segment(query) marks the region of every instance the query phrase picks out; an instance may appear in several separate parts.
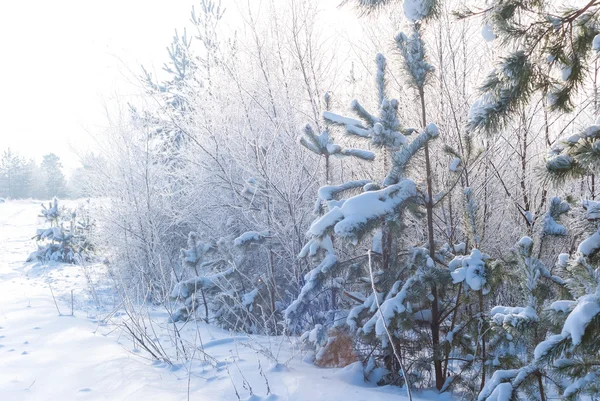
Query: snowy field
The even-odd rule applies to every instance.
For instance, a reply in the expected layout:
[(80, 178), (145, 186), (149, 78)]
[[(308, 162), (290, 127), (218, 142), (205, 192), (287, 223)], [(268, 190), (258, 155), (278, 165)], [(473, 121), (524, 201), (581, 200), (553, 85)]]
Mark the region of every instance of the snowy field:
[[(406, 400), (403, 390), (393, 387), (377, 387), (364, 383), (362, 369), (354, 364), (344, 369), (320, 369), (307, 362), (306, 354), (292, 345), (291, 339), (255, 338), (228, 333), (214, 327), (201, 325), (198, 337), (193, 335), (197, 330), (189, 324), (181, 329), (182, 335), (195, 347), (191, 365), (151, 361), (145, 352), (137, 349), (118, 327), (118, 311), (106, 325), (103, 318), (113, 309), (110, 295), (99, 286), (94, 297), (90, 294), (83, 267), (64, 265), (39, 266), (23, 263), (36, 244), (31, 238), (38, 225), (39, 202), (31, 201), (0, 203), (0, 401), (50, 400), (184, 400), (229, 401), (240, 400), (353, 401)], [(169, 354), (172, 350), (169, 338), (166, 312), (151, 311), (155, 333)], [(416, 399), (450, 399), (435, 394), (419, 394)], [(74, 311), (71, 317), (71, 292), (73, 296)], [(92, 266), (87, 271), (97, 272)]]

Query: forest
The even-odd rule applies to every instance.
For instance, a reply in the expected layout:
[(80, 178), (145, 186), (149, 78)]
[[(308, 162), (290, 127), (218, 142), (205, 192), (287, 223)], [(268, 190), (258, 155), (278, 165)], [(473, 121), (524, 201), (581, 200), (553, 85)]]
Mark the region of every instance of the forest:
[[(34, 237), (39, 247), (27, 260), (50, 266), (54, 263), (98, 266), (118, 300), (109, 316), (146, 358), (170, 364), (187, 363), (211, 353), (209, 347), (198, 355), (195, 337), (208, 325), (251, 338), (267, 338), (297, 347), (316, 369), (355, 367), (369, 385), (398, 387), (407, 398), (489, 400), (595, 400), (600, 398), (600, 207), (595, 174), (600, 167), (600, 106), (599, 101), (600, 1), (518, 0), (350, 0), (323, 3), (317, 0), (248, 1), (198, 0), (169, 42), (162, 67), (129, 66), (140, 93), (134, 100), (124, 100), (108, 114), (108, 128), (67, 184), (57, 155), (47, 155), (39, 167), (6, 149), (0, 164), (0, 197), (54, 199), (42, 212), (46, 226)], [(258, 341), (248, 347), (280, 364), (275, 352)], [(76, 212), (62, 206), (62, 198), (90, 199)], [(153, 324), (166, 329), (169, 347), (158, 341)], [(92, 293), (95, 279), (86, 276)]]

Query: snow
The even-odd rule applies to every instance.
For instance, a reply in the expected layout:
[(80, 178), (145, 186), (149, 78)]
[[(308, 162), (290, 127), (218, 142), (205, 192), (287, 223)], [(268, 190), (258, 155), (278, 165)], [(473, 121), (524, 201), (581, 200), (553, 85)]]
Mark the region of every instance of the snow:
[(597, 138), (600, 134), (600, 125), (596, 124), (595, 124), (586, 128), (582, 134), (582, 136), (583, 136), (587, 138)]
[(469, 123), (473, 123), (486, 118), (489, 112), (494, 109), (494, 105), (495, 106), (491, 97), (488, 93), (485, 93), (478, 98), (473, 103), (470, 108), (468, 118)]
[(321, 324), (316, 324), (314, 328), (310, 332), (308, 336), (308, 340), (313, 343), (321, 343), (323, 339), (327, 340), (324, 338), (323, 327)]
[[(537, 359), (544, 357), (555, 345), (569, 338), (570, 338), (574, 347), (580, 344), (584, 335), (588, 325), (600, 312), (600, 300), (596, 294), (590, 294), (579, 298), (576, 302), (576, 306), (569, 314), (564, 324), (560, 335), (555, 335), (542, 342), (535, 348), (534, 357)], [(556, 302), (552, 304), (551, 308), (555, 310), (560, 310), (566, 312), (573, 307), (573, 301), (560, 301), (561, 303)]]
[(374, 301), (374, 296), (372, 293), (362, 304), (358, 305), (351, 309), (346, 319), (346, 323), (352, 332), (356, 331), (357, 327), (357, 321), (359, 317), (360, 313), (369, 308), (373, 305)]
[(340, 221), (344, 219), (344, 213), (341, 208), (336, 206), (331, 210), (324, 215), (319, 219), (312, 223), (308, 233), (318, 237), (323, 236), (328, 229), (335, 225)]
[(358, 120), (352, 118), (341, 116), (337, 114), (326, 111), (323, 113), (323, 117), (327, 120), (337, 124), (343, 125), (350, 126), (362, 127), (362, 121)]
[(346, 130), (349, 134), (358, 136), (364, 138), (369, 138), (370, 136), (370, 131), (357, 125), (345, 125)]
[[(396, 316), (405, 312), (410, 312), (410, 306), (405, 304), (408, 296), (408, 292), (421, 278), (417, 275), (413, 275), (403, 284), (401, 289), (394, 296), (387, 299), (379, 306), (379, 310), (363, 326), (362, 331), (365, 334), (370, 334), (375, 328), (375, 334), (381, 338), (382, 345), (386, 346), (388, 342), (387, 332), (386, 328), (389, 328), (391, 332), (395, 329), (389, 327), (392, 321)], [(372, 306), (377, 306), (374, 302)]]
[[(371, 401), (407, 401), (406, 390), (391, 386), (377, 387), (360, 380), (359, 365), (351, 365), (345, 369), (321, 369), (302, 361), (304, 354), (287, 338), (237, 335), (203, 323), (179, 325), (182, 336), (193, 343), (197, 328), (210, 359), (206, 363), (198, 354), (192, 363), (178, 363), (152, 362), (124, 336), (115, 324), (126, 318), (119, 309), (111, 320), (103, 319), (117, 304), (108, 284), (99, 278), (96, 288), (102, 301), (98, 304), (92, 300), (81, 266), (54, 264), (43, 266), (36, 264), (24, 265), (24, 259), (36, 247), (30, 236), (42, 222), (38, 220), (39, 202), (23, 201), (8, 201), (0, 205), (0, 398), (4, 401), (109, 400), (179, 401), (189, 399), (200, 401), (236, 401), (234, 385), (243, 400), (264, 401), (334, 401), (367, 399)], [(155, 324), (156, 336), (167, 349), (170, 343), (166, 324), (168, 316), (165, 310), (148, 308)], [(414, 400), (436, 399), (432, 393), (419, 394)], [(87, 266), (100, 278), (104, 266)], [(279, 362), (275, 362), (254, 349), (273, 353)], [(59, 316), (50, 291), (51, 286), (63, 316)], [(264, 375), (268, 381), (273, 394), (267, 395)], [(71, 316), (71, 289), (74, 295), (74, 316)], [(244, 379), (253, 387), (253, 396), (244, 385)]]
[(554, 311), (556, 312), (569, 313), (574, 309), (577, 304), (577, 302), (576, 301), (564, 300), (559, 300), (561, 301), (556, 301), (551, 304), (549, 308)]
[(549, 157), (546, 163), (546, 168), (551, 171), (566, 171), (571, 168), (571, 167), (574, 162), (573, 158), (570, 156), (561, 154), (561, 155)]
[(250, 292), (242, 295), (242, 305), (249, 307), (250, 310), (252, 310), (252, 306), (256, 297), (258, 294), (258, 289), (256, 288)]
[(244, 246), (253, 243), (258, 243), (263, 241), (269, 236), (269, 232), (265, 231), (260, 232), (254, 231), (248, 231), (237, 237), (234, 241), (234, 245), (237, 247)]
[(361, 149), (349, 148), (350, 149), (345, 149), (341, 151), (341, 155), (342, 154), (346, 156), (353, 156), (364, 160), (371, 161), (375, 160), (375, 153), (365, 150)]
[(537, 345), (534, 351), (534, 358), (537, 360), (545, 356), (555, 345), (559, 343), (565, 339), (565, 337), (561, 335), (554, 335), (549, 337), (549, 338), (542, 342)]
[(496, 39), (497, 37), (493, 30), (492, 26), (488, 24), (486, 24), (482, 27), (481, 34), (485, 41), (490, 42)]
[(389, 186), (381, 190), (363, 193), (346, 200), (341, 207), (335, 207), (312, 224), (307, 235), (315, 237), (321, 237), (325, 235), (327, 231), (333, 228), (336, 235), (343, 238), (347, 238), (357, 242), (360, 229), (370, 222), (396, 212), (398, 208), (402, 206), (412, 198), (416, 197), (417, 191), (416, 184), (410, 180), (404, 180), (397, 184)]
[(174, 298), (182, 298), (184, 299), (189, 297), (199, 289), (207, 289), (216, 286), (219, 280), (229, 275), (235, 271), (233, 267), (207, 277), (194, 277), (188, 280), (182, 281), (176, 284), (173, 289), (171, 295)]
[(600, 218), (600, 202), (592, 200), (582, 200), (582, 205), (583, 207), (586, 211), (586, 218), (589, 220), (599, 220)]
[(371, 249), (375, 252), (379, 253), (383, 253), (382, 238), (383, 234), (381, 229), (378, 229), (373, 236)]
[(449, 170), (452, 172), (456, 172), (458, 169), (461, 163), (461, 159), (457, 157), (452, 160), (449, 166)]
[(439, 136), (439, 130), (435, 124), (429, 124), (423, 132), (421, 133), (407, 145), (403, 146), (400, 150), (393, 153), (392, 156), (393, 161), (392, 168), (384, 180), (382, 184), (386, 186), (395, 184), (405, 177), (405, 170), (408, 164), (415, 154), (427, 144), (429, 140)]
[[(454, 284), (465, 282), (472, 290), (477, 291), (484, 289), (486, 283), (485, 272), (485, 261), (488, 257), (487, 255), (483, 254), (477, 249), (473, 249), (469, 256), (459, 257), (455, 258), (455, 260), (460, 261), (461, 267), (455, 268), (451, 273)], [(453, 263), (450, 264), (454, 267), (459, 262)]]
[(595, 233), (580, 243), (578, 247), (578, 252), (584, 256), (588, 257), (596, 252), (600, 249), (600, 234), (597, 230)]
[(570, 77), (572, 72), (572, 67), (568, 66), (564, 66), (561, 70), (561, 77), (563, 81), (567, 81)]
[(379, 122), (374, 124), (372, 132), (372, 140), (373, 144), (377, 144), (379, 146), (386, 144), (394, 148), (397, 148), (407, 143), (407, 139), (402, 133), (398, 131), (394, 131), (387, 129)]
[(518, 245), (524, 249), (531, 250), (531, 249), (533, 246), (533, 240), (532, 238), (528, 236), (524, 236), (519, 240)]
[[(503, 396), (506, 397), (509, 391), (508, 386), (510, 386), (510, 392), (512, 395), (512, 385), (507, 382), (517, 376), (519, 372), (518, 370), (497, 370), (487, 382), (478, 397), (478, 401), (488, 400), (507, 401), (511, 398), (499, 398)], [(500, 386), (501, 390), (497, 390)]]
[(407, 19), (411, 22), (416, 22), (421, 20), (427, 17), (431, 10), (433, 4), (433, 0), (404, 0), (404, 13)]
[(542, 235), (551, 235), (562, 236), (567, 235), (568, 231), (565, 227), (557, 222), (561, 215), (565, 214), (570, 210), (570, 206), (567, 202), (561, 201), (561, 199), (557, 197), (553, 197), (551, 200), (550, 206), (544, 217), (544, 223), (542, 231)]
[(322, 238), (314, 238), (307, 242), (301, 251), (298, 256), (299, 258), (303, 258), (307, 256), (315, 256), (317, 252), (321, 249), (327, 250), (327, 253), (334, 254), (334, 250), (332, 241), (330, 236), (325, 236)]
[(600, 52), (600, 34), (599, 34), (595, 36), (592, 42), (592, 49), (598, 52)]
[(577, 345), (580, 344), (588, 324), (600, 313), (600, 305), (598, 297), (594, 294), (592, 294), (578, 298), (577, 305), (567, 318), (562, 329), (561, 335), (571, 337), (573, 345)]
[(496, 387), (492, 393), (487, 399), (489, 401), (510, 401), (513, 393), (513, 388), (511, 383), (502, 383)]
[(558, 257), (557, 266), (564, 267), (566, 267), (568, 263), (569, 258), (569, 254), (565, 253), (561, 253)]
[(531, 225), (534, 223), (535, 219), (535, 215), (533, 212), (529, 211), (525, 211), (525, 217), (528, 223)]
[(330, 201), (334, 199), (337, 195), (345, 191), (355, 189), (361, 188), (368, 184), (372, 182), (371, 180), (357, 180), (353, 181), (349, 181), (342, 184), (336, 185), (328, 185), (320, 187), (318, 191), (318, 198), (324, 201)]
[(518, 327), (521, 323), (529, 321), (535, 321), (540, 320), (536, 312), (531, 306), (523, 307), (516, 307), (494, 306), (490, 312), (491, 317), (495, 324), (500, 325), (508, 325), (514, 327)]
[(342, 150), (341, 146), (337, 144), (330, 143), (326, 145), (327, 152), (330, 154), (336, 154), (341, 152)]
[(600, 377), (600, 371), (594, 371), (575, 381), (566, 388), (563, 394), (566, 397), (571, 397), (581, 390), (585, 386), (589, 384), (597, 384)]
[(524, 307), (507, 307), (499, 305), (500, 306), (496, 306), (491, 309), (490, 314), (493, 320), (496, 315), (503, 315), (518, 314), (524, 311)]
[(458, 268), (462, 266), (462, 262), (465, 256), (461, 255), (460, 255), (458, 256), (457, 256), (450, 262), (448, 266), (450, 271), (453, 272)]
[(349, 384), (356, 385), (364, 385), (365, 381), (364, 374), (364, 370), (361, 362), (355, 362), (339, 370), (335, 375), (337, 379)]
[(292, 318), (305, 308), (309, 301), (309, 296), (316, 290), (317, 290), (324, 279), (338, 263), (338, 259), (334, 252), (330, 235), (325, 235), (322, 239), (316, 238), (310, 240), (305, 246), (301, 252), (300, 256), (308, 254), (307, 248), (311, 248), (311, 255), (314, 255), (320, 249), (325, 249), (327, 253), (318, 266), (313, 269), (304, 276), (305, 283), (296, 299), (285, 309), (285, 320), (289, 322), (294, 319)]
[(454, 244), (454, 250), (459, 254), (465, 254), (466, 252), (466, 244), (465, 242), (462, 242)]
[(435, 137), (439, 136), (439, 129), (435, 123), (429, 123), (426, 127), (426, 132), (427, 132), (429, 137), (432, 138), (437, 138)]

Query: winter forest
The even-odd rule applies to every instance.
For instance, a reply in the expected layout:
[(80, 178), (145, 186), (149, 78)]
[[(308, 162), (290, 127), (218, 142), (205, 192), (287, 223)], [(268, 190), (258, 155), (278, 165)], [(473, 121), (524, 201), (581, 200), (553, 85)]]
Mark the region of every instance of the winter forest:
[(600, 202), (595, 173), (600, 171), (600, 1), (596, 0), (198, 0), (165, 40), (162, 66), (128, 65), (129, 77), (139, 90), (135, 97), (116, 99), (106, 113), (105, 129), (69, 176), (51, 148), (39, 163), (0, 143), (0, 400), (109, 399), (267, 401), (452, 400), (600, 400)]

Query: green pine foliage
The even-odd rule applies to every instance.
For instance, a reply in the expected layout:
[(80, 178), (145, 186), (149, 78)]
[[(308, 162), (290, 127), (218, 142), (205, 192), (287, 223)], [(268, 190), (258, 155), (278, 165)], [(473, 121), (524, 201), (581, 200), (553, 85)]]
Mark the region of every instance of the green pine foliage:
[(562, 184), (571, 179), (576, 178), (597, 172), (600, 166), (600, 125), (595, 124), (590, 126), (578, 133), (565, 138), (562, 138), (555, 142), (548, 152), (546, 160), (545, 169), (542, 175), (544, 179), (556, 185)]
[(535, 93), (547, 96), (547, 103), (550, 110), (565, 112), (573, 110), (575, 96), (580, 92), (585, 81), (592, 72), (591, 64), (597, 52), (595, 38), (600, 32), (600, 25), (598, 13), (599, 4), (593, 1), (579, 7), (570, 6), (560, 7), (553, 1), (533, 1), (505, 0), (494, 3), (483, 10), (467, 9), (455, 13), (461, 18), (470, 18), (481, 16), (505, 54), (501, 55), (494, 71), (490, 73), (480, 88), (481, 96), (472, 106), (469, 121), (469, 130), (493, 133), (502, 128), (518, 111), (522, 106), (528, 104)]

